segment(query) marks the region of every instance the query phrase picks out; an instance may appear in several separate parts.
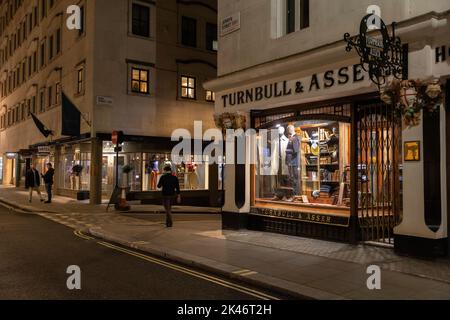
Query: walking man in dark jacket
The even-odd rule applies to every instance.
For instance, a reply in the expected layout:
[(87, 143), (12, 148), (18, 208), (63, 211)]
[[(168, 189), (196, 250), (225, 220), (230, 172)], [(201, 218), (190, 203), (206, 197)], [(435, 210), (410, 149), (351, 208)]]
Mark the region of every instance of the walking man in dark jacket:
[(27, 171), (25, 179), (25, 187), (30, 190), (29, 191), (29, 201), (31, 204), (32, 200), (33, 191), (36, 191), (39, 196), (41, 202), (45, 201), (44, 200), (40, 191), (40, 177), (39, 173), (35, 168), (33, 164), (31, 164), (30, 169)]
[(52, 201), (52, 189), (54, 181), (54, 175), (55, 171), (51, 163), (48, 163), (47, 165), (47, 169), (46, 173), (42, 175), (43, 180), (44, 180), (46, 191), (48, 195), (48, 200), (44, 203), (51, 203)]
[(163, 202), (164, 207), (166, 211), (166, 225), (169, 229), (173, 226), (173, 222), (171, 212), (172, 202), (177, 194), (177, 202), (180, 203), (181, 201), (179, 182), (178, 178), (172, 174), (172, 170), (170, 166), (166, 166), (164, 169), (164, 175), (161, 177), (157, 187), (162, 188)]

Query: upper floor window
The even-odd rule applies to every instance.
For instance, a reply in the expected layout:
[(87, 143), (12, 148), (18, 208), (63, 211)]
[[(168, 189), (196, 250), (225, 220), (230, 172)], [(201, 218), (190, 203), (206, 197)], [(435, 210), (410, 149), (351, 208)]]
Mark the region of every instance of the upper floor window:
[(181, 96), (182, 98), (191, 99), (196, 99), (196, 79), (193, 77), (186, 76), (182, 76), (181, 79)]
[(206, 26), (206, 49), (209, 50), (213, 51), (217, 51), (218, 47), (217, 46), (218, 42), (217, 41), (217, 25), (215, 24), (207, 23)]
[(56, 54), (59, 54), (61, 51), (61, 29), (58, 29), (56, 32)]
[(206, 101), (211, 102), (215, 102), (215, 93), (213, 91), (207, 90), (206, 93)]
[(309, 0), (286, 0), (286, 34), (298, 31), (309, 27)]
[(85, 24), (85, 14), (86, 16), (85, 8), (84, 6), (80, 6), (80, 13), (81, 25), (81, 29), (79, 30), (79, 34), (80, 38), (83, 34), (85, 34), (86, 27)]
[(149, 94), (149, 70), (134, 68), (131, 69), (132, 74), (131, 85), (131, 91), (135, 93)]
[(39, 97), (40, 103), (40, 112), (44, 112), (45, 110), (45, 92), (43, 88), (40, 93), (40, 99)]
[(41, 43), (40, 54), (40, 68), (43, 68), (45, 66), (46, 60), (46, 50), (45, 41)]
[(49, 108), (53, 106), (53, 88), (54, 87), (50, 86), (48, 88), (48, 106)]
[(182, 17), (182, 32), (181, 36), (183, 45), (193, 47), (197, 47), (197, 23), (196, 19), (186, 17)]
[(61, 84), (59, 81), (57, 84), (56, 82), (55, 91), (55, 104), (59, 105), (61, 100)]
[(79, 67), (77, 71), (77, 94), (82, 94), (84, 91), (84, 80), (85, 76), (84, 74), (85, 72), (84, 67)]
[(38, 24), (38, 8), (36, 5), (33, 9), (34, 14), (33, 15), (34, 19), (33, 21), (33, 25), (35, 28)]
[(41, 0), (41, 20), (46, 17), (47, 13), (47, 0)]
[(150, 36), (150, 9), (148, 6), (142, 5), (136, 3), (132, 3), (132, 33), (139, 36), (148, 37)]
[(310, 15), (309, 0), (272, 0), (273, 4), (272, 19), (272, 37), (277, 38), (281, 37), (284, 35), (299, 31), (309, 27), (310, 21)]
[(53, 59), (54, 51), (54, 37), (52, 34), (49, 38), (49, 45), (48, 49), (49, 53), (49, 60)]

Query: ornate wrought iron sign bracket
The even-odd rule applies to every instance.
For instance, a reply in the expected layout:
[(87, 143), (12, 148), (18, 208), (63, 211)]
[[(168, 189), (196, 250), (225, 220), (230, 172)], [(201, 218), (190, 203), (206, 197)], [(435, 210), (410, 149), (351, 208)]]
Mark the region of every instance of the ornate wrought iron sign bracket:
[(396, 22), (392, 23), (392, 38), (389, 34), (388, 28), (380, 17), (376, 16), (378, 24), (376, 29), (372, 31), (373, 20), (374, 14), (368, 14), (362, 19), (360, 27), (360, 34), (353, 37), (348, 33), (344, 34), (344, 39), (347, 43), (346, 51), (349, 52), (354, 48), (360, 57), (363, 68), (369, 75), (371, 79), (379, 88), (386, 84), (388, 76), (392, 76), (398, 79), (405, 79), (407, 72), (407, 54), (402, 45), (400, 38), (396, 36), (395, 32)]

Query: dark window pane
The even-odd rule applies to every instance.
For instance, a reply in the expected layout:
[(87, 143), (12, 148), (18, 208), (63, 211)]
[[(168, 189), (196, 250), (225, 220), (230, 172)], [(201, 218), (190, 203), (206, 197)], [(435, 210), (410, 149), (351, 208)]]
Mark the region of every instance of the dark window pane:
[(56, 52), (59, 53), (60, 53), (61, 49), (61, 29), (58, 29), (56, 33)]
[(150, 11), (149, 7), (137, 4), (133, 4), (132, 9), (132, 33), (136, 35), (147, 37), (151, 36), (150, 35)]
[(309, 26), (309, 0), (301, 0), (300, 7), (301, 5), (300, 12), (301, 15), (300, 20), (300, 27), (301, 29), (308, 28)]
[(217, 25), (208, 23), (206, 25), (206, 49), (209, 50), (217, 50), (216, 43), (217, 45)]
[(286, 33), (288, 34), (294, 32), (295, 32), (295, 0), (287, 0), (286, 7)]
[(80, 15), (81, 25), (81, 29), (79, 31), (79, 36), (83, 35), (85, 31), (85, 10), (84, 6), (81, 6), (80, 9)]
[(197, 23), (195, 19), (184, 17), (182, 17), (182, 44), (186, 46), (195, 47), (197, 46)]

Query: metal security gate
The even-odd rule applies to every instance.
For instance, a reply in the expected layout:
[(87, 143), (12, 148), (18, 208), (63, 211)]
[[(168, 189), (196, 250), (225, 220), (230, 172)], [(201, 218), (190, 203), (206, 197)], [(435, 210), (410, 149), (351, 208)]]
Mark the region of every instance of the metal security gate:
[(393, 244), (393, 228), (399, 224), (401, 220), (402, 188), (401, 145), (401, 118), (396, 115), (392, 107), (381, 103), (358, 105), (356, 109), (357, 126), (356, 130), (357, 140), (357, 180), (357, 204), (358, 219), (362, 241)]

